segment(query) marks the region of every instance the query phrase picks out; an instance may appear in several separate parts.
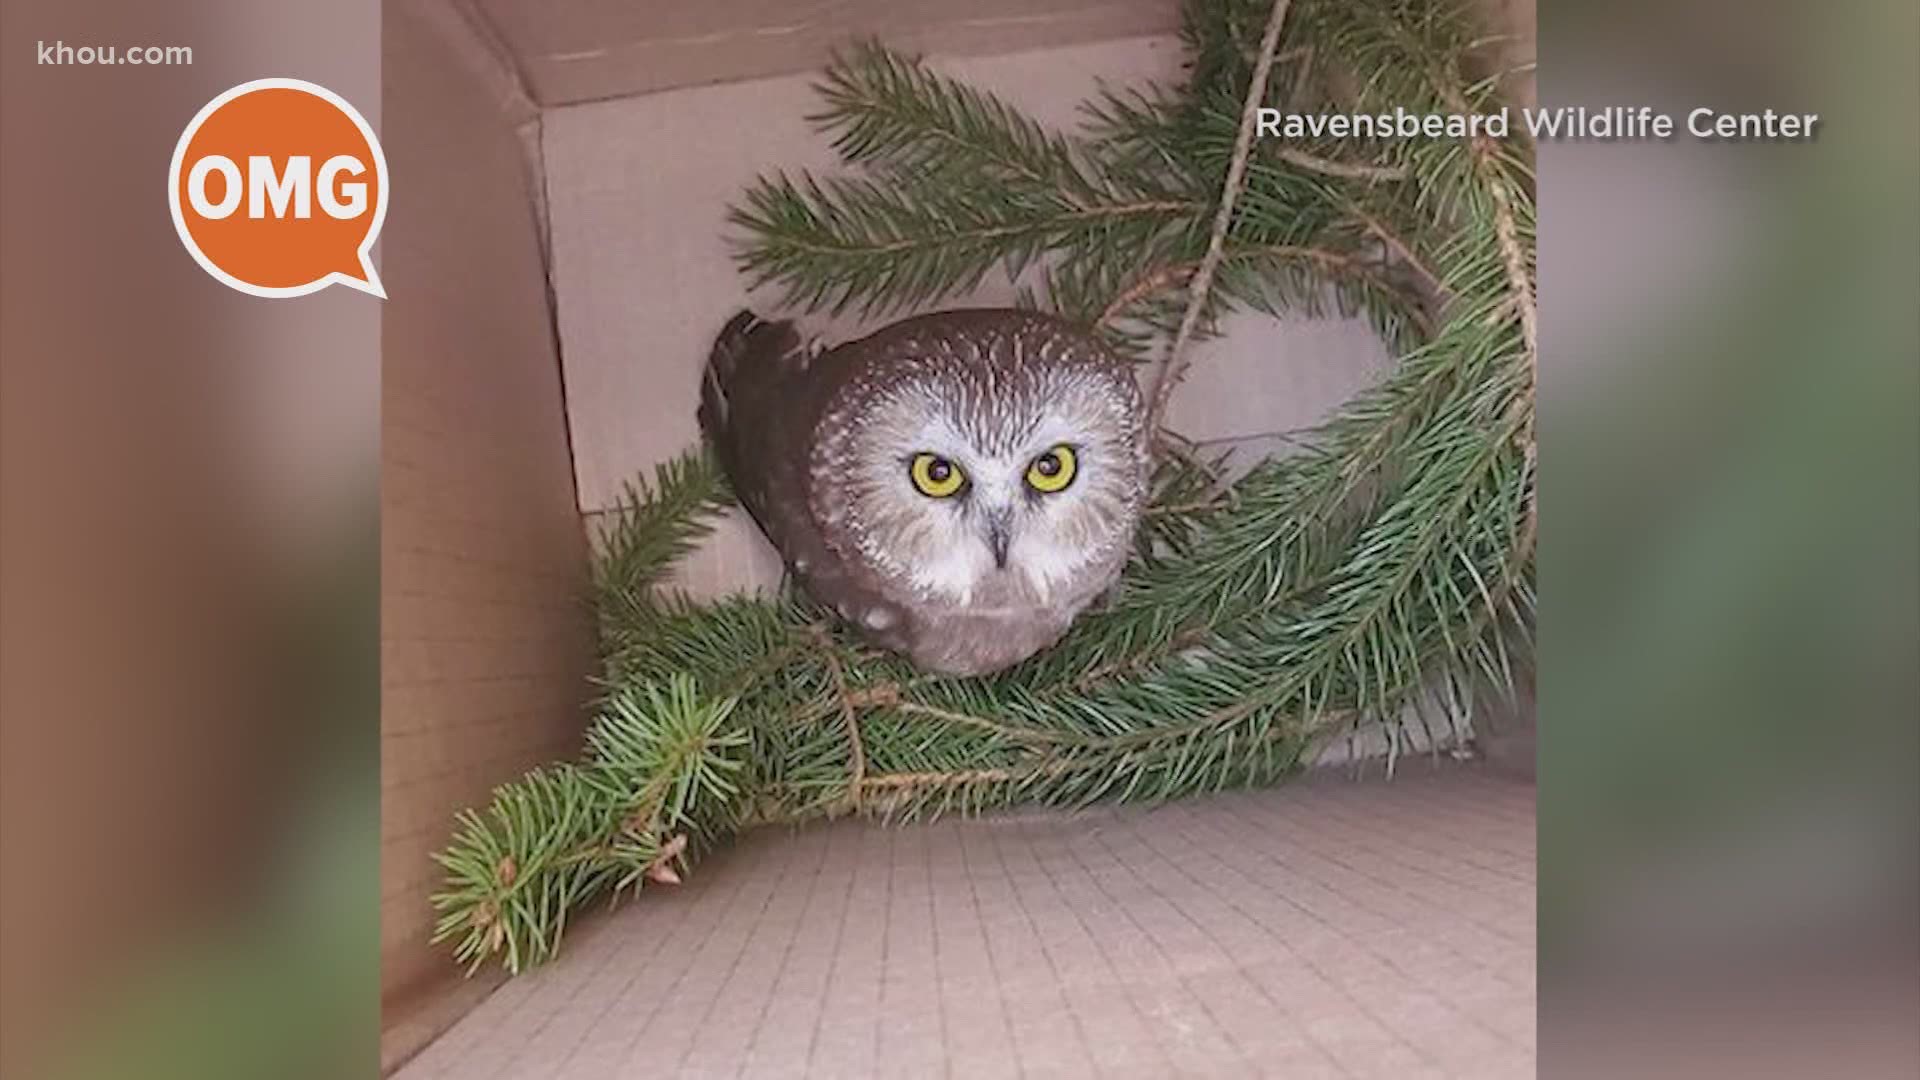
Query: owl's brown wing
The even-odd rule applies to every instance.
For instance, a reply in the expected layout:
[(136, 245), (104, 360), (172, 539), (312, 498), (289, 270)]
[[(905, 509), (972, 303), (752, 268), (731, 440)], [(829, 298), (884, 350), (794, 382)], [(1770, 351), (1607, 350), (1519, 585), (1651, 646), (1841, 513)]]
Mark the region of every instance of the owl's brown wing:
[(850, 566), (827, 544), (810, 510), (808, 468), (812, 435), (819, 418), (849, 373), (844, 355), (816, 354), (804, 347), (790, 322), (767, 322), (745, 310), (730, 320), (717, 339), (703, 380), (698, 419), (703, 431), (714, 446), (736, 494), (807, 593), (816, 601), (832, 608), (886, 649), (906, 647), (905, 613), (884, 599), (862, 568)]

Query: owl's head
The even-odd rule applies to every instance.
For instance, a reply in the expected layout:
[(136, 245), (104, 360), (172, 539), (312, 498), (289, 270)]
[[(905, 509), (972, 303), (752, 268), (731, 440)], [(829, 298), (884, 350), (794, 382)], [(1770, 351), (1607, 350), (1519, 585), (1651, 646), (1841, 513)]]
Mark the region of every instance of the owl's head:
[[(858, 557), (885, 580), (930, 602), (977, 607), (1041, 603), (1086, 595), (1110, 582), (1128, 552), (1145, 496), (1147, 456), (1138, 390), (1131, 371), (1099, 343), (1039, 320), (1028, 325), (931, 342), (904, 340), (893, 357), (854, 377), (838, 400), (815, 463), (815, 494), (858, 548)], [(821, 498), (823, 480), (835, 489)]]

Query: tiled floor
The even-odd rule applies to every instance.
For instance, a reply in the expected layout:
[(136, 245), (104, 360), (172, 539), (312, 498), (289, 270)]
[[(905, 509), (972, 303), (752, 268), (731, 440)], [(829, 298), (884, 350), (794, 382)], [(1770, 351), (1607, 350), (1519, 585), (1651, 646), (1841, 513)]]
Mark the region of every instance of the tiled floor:
[(1534, 1075), (1534, 787), (1473, 767), (1430, 768), (1422, 762), (1390, 782), (1319, 777), (1286, 787), (1158, 806), (892, 827), (856, 822), (755, 834), (700, 866), (679, 890), (660, 889), (578, 928), (559, 962), (505, 985), (397, 1074), (402, 1080), (688, 1076), (1041, 1076), (1516, 1077)]

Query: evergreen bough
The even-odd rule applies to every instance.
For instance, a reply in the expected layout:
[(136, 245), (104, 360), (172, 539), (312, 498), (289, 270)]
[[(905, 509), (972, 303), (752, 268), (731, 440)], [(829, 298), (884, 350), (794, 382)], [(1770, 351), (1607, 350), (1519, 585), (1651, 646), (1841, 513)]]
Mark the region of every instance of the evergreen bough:
[[(1163, 440), (1148, 520), (1117, 594), (1053, 648), (997, 676), (936, 679), (866, 647), (800, 594), (743, 595), (703, 604), (658, 589), (662, 576), (731, 502), (708, 452), (693, 449), (630, 488), (598, 538), (593, 580), (603, 651), (602, 698), (583, 761), (540, 769), (501, 787), (484, 811), (464, 813), (447, 851), (438, 933), (472, 969), (495, 957), (512, 972), (553, 955), (572, 909), (591, 897), (675, 879), (686, 859), (742, 827), (859, 812), (906, 818), (1024, 803), (1072, 806), (1095, 800), (1155, 800), (1281, 779), (1324, 739), (1377, 724), (1395, 761), (1408, 723), (1428, 726), (1427, 747), (1460, 737), (1478, 688), (1510, 688), (1534, 626), (1534, 219), (1529, 147), (1495, 139), (1246, 141), (1240, 128), (1257, 69), (1266, 75), (1259, 102), (1296, 112), (1476, 112), (1498, 107), (1498, 77), (1472, 74), (1483, 40), (1449, 0), (1189, 0), (1183, 14), (1189, 73), (1179, 85), (1102, 90), (1079, 133), (1050, 132), (999, 100), (877, 45), (859, 45), (826, 68), (816, 120), (853, 171), (844, 176), (771, 175), (750, 188), (735, 211), (741, 268), (757, 283), (782, 286), (788, 305), (885, 314), (954, 298), (997, 269), (1028, 284), (1022, 299), (1084, 322), (1139, 358), (1175, 335), (1190, 302), (1204, 327), (1229, 310), (1364, 313), (1401, 357), (1395, 372), (1300, 440), (1300, 448), (1232, 479), (1172, 435)], [(1230, 170), (1244, 173), (1217, 242), (1211, 231)], [(1261, 29), (1285, 20), (1265, 65)], [(1211, 245), (1216, 266), (1191, 290)]]

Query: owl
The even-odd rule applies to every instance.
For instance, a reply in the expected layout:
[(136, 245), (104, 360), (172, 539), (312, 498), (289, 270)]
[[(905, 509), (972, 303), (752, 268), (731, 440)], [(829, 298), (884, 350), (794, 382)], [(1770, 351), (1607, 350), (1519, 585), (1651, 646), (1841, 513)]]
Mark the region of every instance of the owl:
[(719, 334), (703, 379), (698, 417), (736, 492), (803, 590), (881, 647), (905, 654), (920, 668), (937, 673), (975, 676), (1005, 668), (1055, 643), (1081, 611), (1115, 582), (1130, 552), (1147, 491), (1149, 451), (1138, 387), (1130, 366), (1096, 338), (1065, 321), (1028, 310), (954, 310), (910, 318), (833, 349), (804, 346), (790, 323), (764, 321), (743, 310)]

